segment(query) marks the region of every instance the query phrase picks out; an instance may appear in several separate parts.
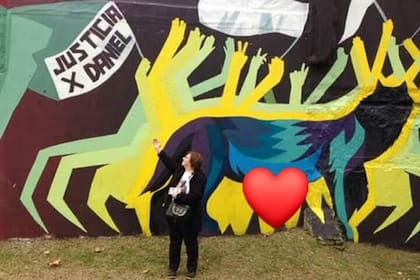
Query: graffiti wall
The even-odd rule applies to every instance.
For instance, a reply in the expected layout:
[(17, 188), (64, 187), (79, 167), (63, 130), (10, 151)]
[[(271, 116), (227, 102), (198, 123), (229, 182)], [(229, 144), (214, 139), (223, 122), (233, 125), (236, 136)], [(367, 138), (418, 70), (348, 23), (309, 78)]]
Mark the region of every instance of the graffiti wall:
[[(165, 185), (170, 175), (158, 159), (151, 143), (153, 138), (161, 139), (168, 154), (178, 160), (189, 150), (196, 150), (204, 156), (203, 170), (208, 178), (203, 199), (203, 235), (265, 233), (302, 226), (303, 209), (309, 209), (323, 222), (326, 208), (333, 209), (349, 240), (420, 248), (420, 92), (419, 88), (420, 54), (420, 1), (355, 0), (347, 1), (246, 0), (116, 1), (2, 0), (0, 9), (0, 237), (32, 237), (50, 234), (57, 236), (106, 235), (142, 233), (146, 235), (165, 234), (168, 228), (160, 206), (167, 192)], [(303, 205), (280, 230), (272, 228), (257, 216), (247, 203), (242, 190), (242, 181), (247, 172), (256, 167), (263, 167), (276, 174), (286, 167), (297, 167), (306, 173), (309, 183), (309, 190)]]

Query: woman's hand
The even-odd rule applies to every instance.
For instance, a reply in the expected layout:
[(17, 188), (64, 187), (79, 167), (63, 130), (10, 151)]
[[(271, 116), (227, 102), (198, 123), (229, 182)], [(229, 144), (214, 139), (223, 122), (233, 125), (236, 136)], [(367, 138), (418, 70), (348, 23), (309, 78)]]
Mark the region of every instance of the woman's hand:
[(162, 151), (162, 147), (160, 141), (156, 139), (153, 139), (152, 143), (156, 152), (159, 153)]

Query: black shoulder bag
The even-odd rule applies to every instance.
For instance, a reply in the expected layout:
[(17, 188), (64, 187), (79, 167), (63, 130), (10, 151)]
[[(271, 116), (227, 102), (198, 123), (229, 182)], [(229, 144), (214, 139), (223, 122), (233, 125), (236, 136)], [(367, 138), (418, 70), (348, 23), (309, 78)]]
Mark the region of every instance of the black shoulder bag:
[[(174, 218), (178, 220), (185, 220), (189, 217), (191, 210), (191, 206), (185, 204), (177, 203), (173, 200), (172, 200), (169, 205), (165, 213), (167, 217)], [(186, 181), (185, 181), (178, 187), (183, 187), (186, 183)], [(193, 174), (189, 177), (190, 180), (193, 175)]]
[(182, 204), (174, 202), (176, 201), (171, 201), (166, 211), (166, 216), (173, 218), (180, 218), (185, 219), (188, 215), (190, 211), (190, 205)]

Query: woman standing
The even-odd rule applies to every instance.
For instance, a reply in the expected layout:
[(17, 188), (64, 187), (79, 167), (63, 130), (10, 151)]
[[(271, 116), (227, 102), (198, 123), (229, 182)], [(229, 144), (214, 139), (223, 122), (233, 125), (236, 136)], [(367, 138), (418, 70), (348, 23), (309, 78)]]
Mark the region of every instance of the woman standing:
[(201, 171), (202, 159), (201, 154), (191, 151), (186, 154), (182, 159), (181, 165), (177, 165), (163, 150), (160, 142), (154, 138), (153, 145), (159, 157), (172, 174), (172, 177), (168, 185), (169, 189), (164, 207), (165, 211), (172, 200), (177, 203), (190, 205), (190, 212), (188, 218), (184, 221), (168, 218), (170, 243), (169, 250), (169, 264), (168, 279), (175, 279), (178, 268), (179, 267), (182, 241), (184, 240), (186, 246), (187, 258), (187, 270), (186, 279), (192, 279), (195, 277), (198, 263), (198, 234), (201, 229), (201, 200), (207, 179), (205, 174)]

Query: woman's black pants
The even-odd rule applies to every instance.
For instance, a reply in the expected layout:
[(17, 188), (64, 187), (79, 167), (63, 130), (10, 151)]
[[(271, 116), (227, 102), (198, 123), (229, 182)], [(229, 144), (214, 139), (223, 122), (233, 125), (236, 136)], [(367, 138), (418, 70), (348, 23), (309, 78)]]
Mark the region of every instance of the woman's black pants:
[(194, 226), (189, 223), (182, 224), (172, 220), (168, 220), (169, 228), (170, 245), (169, 248), (169, 269), (173, 271), (177, 271), (180, 263), (180, 257), (181, 251), (182, 241), (184, 241), (186, 247), (187, 257), (187, 270), (190, 272), (194, 272), (197, 270), (198, 258), (198, 230)]

